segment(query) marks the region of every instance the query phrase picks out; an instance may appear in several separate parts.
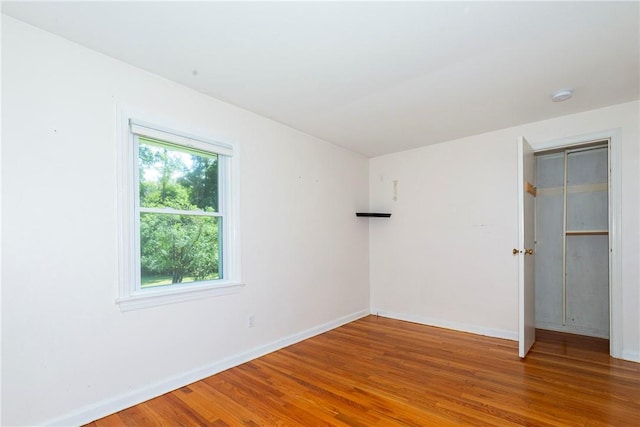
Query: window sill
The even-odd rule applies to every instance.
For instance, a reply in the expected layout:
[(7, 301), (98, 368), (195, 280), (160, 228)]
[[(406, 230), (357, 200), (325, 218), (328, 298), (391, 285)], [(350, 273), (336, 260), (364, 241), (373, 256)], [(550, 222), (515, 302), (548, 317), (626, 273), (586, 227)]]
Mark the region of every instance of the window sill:
[(152, 289), (137, 292), (131, 295), (116, 299), (116, 303), (118, 304), (121, 311), (129, 311), (175, 303), (205, 298), (209, 297), (233, 294), (240, 292), (245, 285), (241, 283), (217, 283), (210, 285), (203, 285), (179, 288), (170, 290), (164, 289), (160, 290)]

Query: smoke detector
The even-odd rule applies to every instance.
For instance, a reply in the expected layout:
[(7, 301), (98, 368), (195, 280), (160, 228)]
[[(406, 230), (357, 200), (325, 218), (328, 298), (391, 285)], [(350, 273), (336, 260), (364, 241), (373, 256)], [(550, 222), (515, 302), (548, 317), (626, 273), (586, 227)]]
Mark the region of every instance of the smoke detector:
[(565, 89), (557, 91), (551, 95), (553, 96), (551, 97), (553, 102), (560, 102), (565, 101), (571, 98), (573, 94), (573, 90), (571, 89)]

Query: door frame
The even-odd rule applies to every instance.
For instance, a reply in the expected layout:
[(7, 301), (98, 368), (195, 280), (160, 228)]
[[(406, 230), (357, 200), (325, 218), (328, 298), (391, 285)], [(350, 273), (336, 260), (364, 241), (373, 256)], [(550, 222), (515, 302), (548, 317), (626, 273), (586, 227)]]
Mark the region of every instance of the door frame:
[(609, 307), (609, 322), (610, 356), (617, 358), (622, 358), (622, 285), (621, 278), (622, 274), (621, 265), (621, 211), (620, 207), (621, 195), (620, 147), (622, 134), (621, 129), (617, 128), (598, 132), (552, 140), (539, 143), (531, 143), (535, 153), (554, 149), (565, 148), (605, 140), (609, 140), (609, 181), (608, 185), (609, 195)]

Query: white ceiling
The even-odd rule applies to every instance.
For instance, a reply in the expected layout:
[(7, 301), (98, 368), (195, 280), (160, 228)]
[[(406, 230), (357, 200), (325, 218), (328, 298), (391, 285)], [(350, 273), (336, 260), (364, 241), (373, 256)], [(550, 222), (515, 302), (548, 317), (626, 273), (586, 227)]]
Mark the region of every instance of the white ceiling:
[[(5, 14), (210, 95), (360, 153), (374, 156), (628, 101), (640, 99), (640, 35), (639, 2), (191, 2), (4, 2), (1, 9)], [(574, 98), (563, 103), (551, 103), (550, 93), (561, 88), (574, 88)]]

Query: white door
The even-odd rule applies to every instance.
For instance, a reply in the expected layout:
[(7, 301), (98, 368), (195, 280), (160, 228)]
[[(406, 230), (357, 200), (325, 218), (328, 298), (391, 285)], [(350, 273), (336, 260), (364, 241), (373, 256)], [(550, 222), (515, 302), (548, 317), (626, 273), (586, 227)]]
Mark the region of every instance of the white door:
[(523, 136), (518, 138), (518, 213), (519, 225), (518, 248), (513, 250), (514, 256), (518, 257), (519, 312), (519, 357), (524, 358), (535, 341), (535, 300), (534, 267), (534, 244), (535, 186), (535, 162), (533, 149)]

